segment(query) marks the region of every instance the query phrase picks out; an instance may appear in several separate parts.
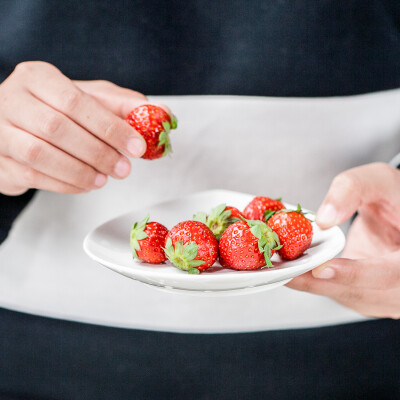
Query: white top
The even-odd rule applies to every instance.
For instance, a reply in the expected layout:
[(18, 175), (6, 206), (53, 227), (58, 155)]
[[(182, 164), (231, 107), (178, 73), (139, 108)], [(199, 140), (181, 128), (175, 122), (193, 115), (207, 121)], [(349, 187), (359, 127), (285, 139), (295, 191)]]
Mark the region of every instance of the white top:
[(305, 99), (217, 96), (154, 97), (154, 101), (167, 103), (179, 118), (179, 129), (171, 133), (174, 152), (172, 157), (156, 161), (135, 160), (130, 178), (123, 181), (111, 181), (101, 190), (81, 195), (61, 195), (41, 191), (17, 220), (8, 240), (0, 248), (0, 306), (35, 314), (113, 326), (184, 332), (236, 332), (320, 326), (362, 320), (361, 316), (323, 297), (297, 292), (284, 287), (275, 290), (240, 296), (207, 298), (162, 292), (119, 275), (91, 261), (83, 252), (82, 241), (86, 233), (102, 222), (123, 213), (163, 200), (203, 190), (221, 188), (282, 198), (289, 203), (301, 203), (305, 208), (317, 209), (333, 177), (342, 170), (375, 160), (388, 161), (399, 152), (400, 112), (400, 89), (375, 94), (342, 98)]

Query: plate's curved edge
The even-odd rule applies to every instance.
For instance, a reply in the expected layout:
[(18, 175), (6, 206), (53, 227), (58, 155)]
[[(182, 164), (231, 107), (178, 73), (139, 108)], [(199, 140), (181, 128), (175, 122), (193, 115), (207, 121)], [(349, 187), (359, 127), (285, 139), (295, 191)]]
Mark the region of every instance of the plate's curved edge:
[(150, 284), (146, 284), (154, 289), (174, 294), (187, 295), (197, 296), (204, 297), (225, 297), (243, 295), (252, 294), (274, 289), (282, 286), (291, 281), (291, 279), (286, 279), (284, 280), (267, 284), (258, 285), (240, 288), (227, 290), (190, 290), (171, 287), (166, 287), (155, 285)]

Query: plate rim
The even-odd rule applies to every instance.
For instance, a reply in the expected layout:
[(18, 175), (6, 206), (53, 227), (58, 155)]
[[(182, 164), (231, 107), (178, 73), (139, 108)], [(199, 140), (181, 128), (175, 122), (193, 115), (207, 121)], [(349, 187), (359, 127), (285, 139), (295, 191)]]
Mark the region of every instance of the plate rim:
[[(132, 213), (139, 212), (143, 209), (157, 206), (161, 206), (178, 201), (187, 201), (192, 197), (216, 195), (222, 195), (227, 197), (231, 194), (244, 196), (255, 197), (253, 194), (222, 189), (211, 189), (190, 194), (158, 202), (132, 210), (109, 219), (93, 228), (85, 237), (83, 241), (83, 248), (86, 254), (93, 260), (103, 266), (119, 274), (145, 284), (149, 284), (137, 278), (138, 276), (144, 279), (152, 279), (157, 278), (157, 280), (170, 279), (177, 279), (180, 284), (197, 282), (205, 285), (208, 283), (222, 283), (229, 273), (228, 284), (238, 284), (242, 279), (250, 277), (254, 278), (254, 274), (267, 273), (271, 273), (274, 271), (280, 271), (283, 269), (269, 268), (265, 268), (261, 270), (246, 270), (240, 271), (234, 270), (221, 274), (214, 275), (205, 273), (194, 276), (183, 271), (178, 275), (171, 276), (171, 270), (156, 271), (158, 269), (150, 268), (146, 269), (146, 266), (135, 260), (133, 262), (136, 266), (140, 266), (144, 269), (136, 269), (100, 258), (90, 248), (91, 241), (95, 243), (92, 237), (97, 231), (106, 225), (120, 219), (128, 218)], [(346, 240), (344, 232), (337, 226), (328, 229), (333, 233), (332, 238), (335, 238), (334, 247), (329, 251), (328, 256), (324, 253), (323, 259), (329, 259), (340, 253), (343, 250)], [(318, 261), (317, 265), (304, 269), (304, 264), (297, 265), (286, 267), (285, 270), (291, 271), (294, 275), (291, 279), (312, 269), (324, 261)], [(207, 291), (211, 292), (239, 290), (241, 288), (229, 289), (183, 289), (178, 287), (175, 289), (202, 292)], [(159, 287), (172, 287), (168, 284), (164, 285), (160, 284)], [(258, 286), (266, 286), (275, 282), (261, 284)], [(281, 281), (289, 279), (286, 277), (278, 279)], [(285, 205), (295, 207), (288, 203), (284, 203)], [(244, 284), (242, 288), (250, 287)], [(171, 264), (167, 266), (174, 268)], [(136, 276), (135, 277), (126, 275), (127, 274)], [(299, 274), (297, 268), (301, 271)]]

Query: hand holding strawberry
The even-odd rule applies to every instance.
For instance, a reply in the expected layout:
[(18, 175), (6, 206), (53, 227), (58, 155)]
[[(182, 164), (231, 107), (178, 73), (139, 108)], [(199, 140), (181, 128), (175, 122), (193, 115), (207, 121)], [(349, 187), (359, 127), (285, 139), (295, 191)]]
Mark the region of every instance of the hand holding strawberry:
[(150, 104), (146, 104), (135, 108), (126, 117), (126, 121), (138, 132), (142, 135), (145, 140), (147, 145), (147, 149), (142, 158), (150, 160), (160, 158), (164, 156), (172, 151), (169, 137), (170, 129), (177, 129), (177, 120), (175, 116), (171, 116), (161, 107)]
[(330, 260), (310, 272), (297, 277), (287, 284), (291, 288), (330, 297), (343, 305), (369, 317), (390, 318), (400, 319), (400, 170), (383, 163), (374, 163), (351, 169), (340, 174), (334, 179), (325, 199), (317, 213), (316, 222), (323, 230), (342, 223), (358, 213), (351, 227), (342, 257)]

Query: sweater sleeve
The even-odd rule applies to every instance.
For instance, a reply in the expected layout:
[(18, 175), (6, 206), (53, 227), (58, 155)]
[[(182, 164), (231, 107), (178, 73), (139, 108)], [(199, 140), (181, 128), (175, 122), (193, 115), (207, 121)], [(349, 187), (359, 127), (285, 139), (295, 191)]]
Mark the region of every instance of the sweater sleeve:
[(35, 193), (35, 190), (28, 190), (27, 192), (19, 196), (7, 196), (0, 193), (0, 245), (6, 239), (11, 228), (12, 224), (17, 217), (20, 213), (26, 206), (33, 197)]

